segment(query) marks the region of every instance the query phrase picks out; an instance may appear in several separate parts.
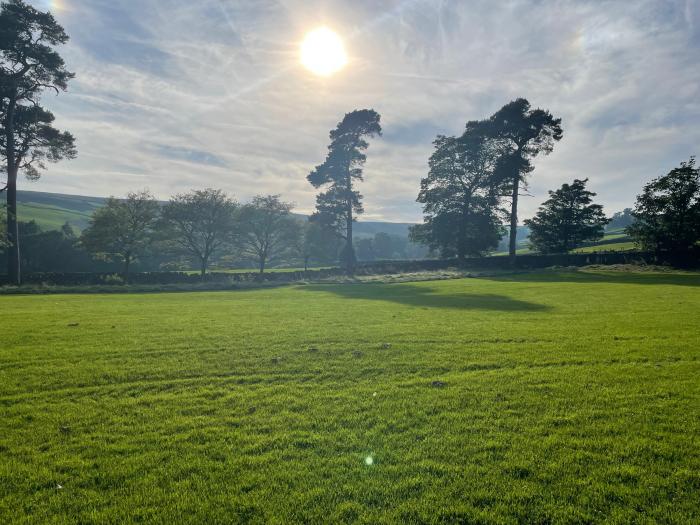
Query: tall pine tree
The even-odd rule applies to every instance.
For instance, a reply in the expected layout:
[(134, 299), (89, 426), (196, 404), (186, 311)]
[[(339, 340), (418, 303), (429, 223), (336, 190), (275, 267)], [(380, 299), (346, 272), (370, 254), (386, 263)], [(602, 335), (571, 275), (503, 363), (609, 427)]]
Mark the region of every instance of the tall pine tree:
[(67, 88), (67, 82), (74, 76), (66, 68), (63, 60), (54, 48), (68, 41), (68, 36), (51, 14), (39, 11), (21, 0), (9, 0), (0, 7), (0, 115), (2, 158), (7, 177), (6, 185), (7, 197), (8, 274), (11, 281), (20, 285), (20, 252), (17, 209), (17, 179), (21, 169), (30, 178), (37, 178), (46, 161), (55, 162), (63, 158), (73, 158), (76, 154), (73, 136), (66, 132), (60, 132), (53, 127), (53, 115), (38, 105), (42, 91), (50, 90), (57, 93)]
[(353, 223), (357, 215), (363, 213), (362, 196), (354, 187), (355, 182), (363, 181), (362, 167), (366, 160), (365, 152), (369, 145), (366, 138), (381, 135), (380, 116), (375, 110), (363, 109), (346, 114), (344, 118), (330, 134), (331, 143), (328, 147), (328, 153), (325, 161), (319, 165), (307, 176), (307, 180), (316, 188), (323, 186), (327, 187), (326, 191), (319, 194), (316, 200), (316, 210), (313, 219), (326, 228), (333, 230), (345, 243), (341, 256), (343, 266), (349, 275), (353, 275), (356, 260), (353, 245)]

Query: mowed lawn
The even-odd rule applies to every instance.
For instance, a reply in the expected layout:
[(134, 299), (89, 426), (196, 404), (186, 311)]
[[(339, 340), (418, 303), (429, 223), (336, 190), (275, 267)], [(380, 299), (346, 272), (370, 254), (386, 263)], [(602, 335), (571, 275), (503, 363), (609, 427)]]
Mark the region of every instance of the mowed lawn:
[(567, 272), (396, 284), (309, 285), (244, 291), (160, 294), (0, 296), (0, 523), (569, 523), (700, 523), (700, 273)]

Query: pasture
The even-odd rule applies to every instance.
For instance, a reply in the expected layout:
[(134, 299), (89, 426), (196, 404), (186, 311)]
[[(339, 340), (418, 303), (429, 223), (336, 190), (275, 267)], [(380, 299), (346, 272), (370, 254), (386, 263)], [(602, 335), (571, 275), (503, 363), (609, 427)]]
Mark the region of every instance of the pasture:
[(0, 523), (30, 523), (391, 523), (582, 523), (699, 523), (700, 515), (700, 274), (589, 270), (390, 284), (317, 284), (224, 292), (82, 295), (0, 296), (3, 328), (0, 344)]

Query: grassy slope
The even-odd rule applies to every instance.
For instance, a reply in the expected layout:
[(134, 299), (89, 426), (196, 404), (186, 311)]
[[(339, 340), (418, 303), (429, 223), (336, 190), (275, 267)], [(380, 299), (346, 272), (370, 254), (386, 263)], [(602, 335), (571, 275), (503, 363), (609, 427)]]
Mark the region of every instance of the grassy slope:
[(132, 522), (177, 523), (386, 522), (633, 522), (697, 523), (700, 519), (700, 362), (700, 275), (619, 273), (532, 273), (515, 277), (398, 284), (319, 285), (236, 292), (103, 296), (36, 296), (0, 297), (5, 322), (0, 357), (0, 522), (105, 523)]
[[(101, 197), (82, 196), (30, 191), (18, 191), (19, 218), (23, 221), (35, 220), (43, 230), (57, 230), (68, 221), (76, 230), (81, 231), (87, 226), (90, 216), (95, 209), (103, 205), (105, 199)], [(409, 223), (399, 223), (372, 221), (359, 221), (355, 227), (356, 238), (373, 237), (375, 233), (382, 232), (403, 237), (408, 236)], [(303, 214), (298, 217), (305, 217)]]
[(27, 191), (18, 191), (19, 218), (23, 221), (35, 220), (43, 230), (54, 230), (58, 229), (67, 222), (78, 231), (86, 227), (92, 211), (103, 204), (104, 199), (97, 197), (90, 197)]
[(608, 243), (601, 245), (596, 245), (583, 247), (572, 250), (572, 253), (591, 253), (605, 251), (630, 251), (639, 249), (636, 243), (632, 241), (624, 241), (622, 242)]

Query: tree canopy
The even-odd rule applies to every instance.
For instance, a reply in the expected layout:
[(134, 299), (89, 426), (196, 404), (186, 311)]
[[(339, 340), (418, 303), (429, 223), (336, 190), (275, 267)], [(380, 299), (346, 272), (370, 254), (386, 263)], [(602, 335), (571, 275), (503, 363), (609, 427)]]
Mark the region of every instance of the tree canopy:
[(128, 193), (125, 200), (120, 200), (113, 197), (108, 198), (104, 206), (95, 210), (86, 229), (82, 232), (81, 242), (90, 253), (108, 259), (118, 258), (123, 262), (125, 278), (128, 282), (130, 266), (133, 260), (143, 255), (153, 240), (154, 229), (159, 217), (160, 205), (148, 191)]
[(411, 240), (425, 244), (445, 257), (456, 256), (461, 259), (474, 255), (481, 255), (496, 247), (502, 233), (500, 218), (497, 171), (501, 150), (498, 143), (481, 132), (482, 128), (476, 123), (468, 123), (466, 132), (460, 137), (438, 136), (434, 143), (435, 149), (429, 160), (429, 175), (421, 180), (421, 187), (417, 201), (423, 204), (424, 223), (411, 229)]
[(239, 215), (239, 226), (240, 230), (239, 241), (242, 251), (242, 255), (252, 258), (257, 263), (260, 273), (264, 272), (266, 265), (270, 262), (291, 254), (298, 245), (301, 232), (301, 222), (290, 213), (294, 204), (281, 201), (279, 195), (255, 196), (251, 203), (244, 205), (241, 209)]
[(238, 208), (237, 203), (220, 190), (208, 188), (204, 190), (194, 190), (188, 193), (175, 195), (163, 208), (162, 216), (163, 220), (162, 228), (163, 236), (199, 264), (201, 277), (205, 275), (213, 255), (225, 245), (233, 243), (237, 234), (236, 215)]
[(521, 185), (526, 183), (526, 175), (534, 170), (532, 159), (540, 154), (546, 155), (552, 152), (555, 144), (563, 135), (560, 118), (556, 118), (548, 111), (541, 109), (532, 109), (530, 103), (525, 98), (518, 98), (504, 106), (479, 127), (483, 127), (485, 133), (501, 143), (502, 153), (498, 167), (499, 178), (503, 181), (505, 191), (509, 193), (511, 198), (509, 252), (511, 260), (515, 257), (517, 237), (518, 216), (517, 212), (519, 194)]
[(637, 198), (633, 214), (635, 221), (626, 231), (645, 248), (657, 251), (686, 251), (698, 245), (700, 241), (700, 171), (695, 165), (695, 158), (691, 157), (688, 162), (682, 162), (679, 167), (672, 170), (666, 175), (653, 180), (644, 186), (643, 191)]
[(572, 184), (563, 184), (559, 190), (549, 191), (550, 198), (545, 201), (533, 218), (523, 222), (530, 228), (530, 243), (535, 250), (542, 253), (567, 253), (571, 250), (580, 246), (585, 242), (598, 240), (603, 237), (605, 225), (610, 221), (604, 215), (602, 206), (592, 203), (592, 199), (596, 194), (586, 189), (587, 179), (581, 180), (575, 179)]

